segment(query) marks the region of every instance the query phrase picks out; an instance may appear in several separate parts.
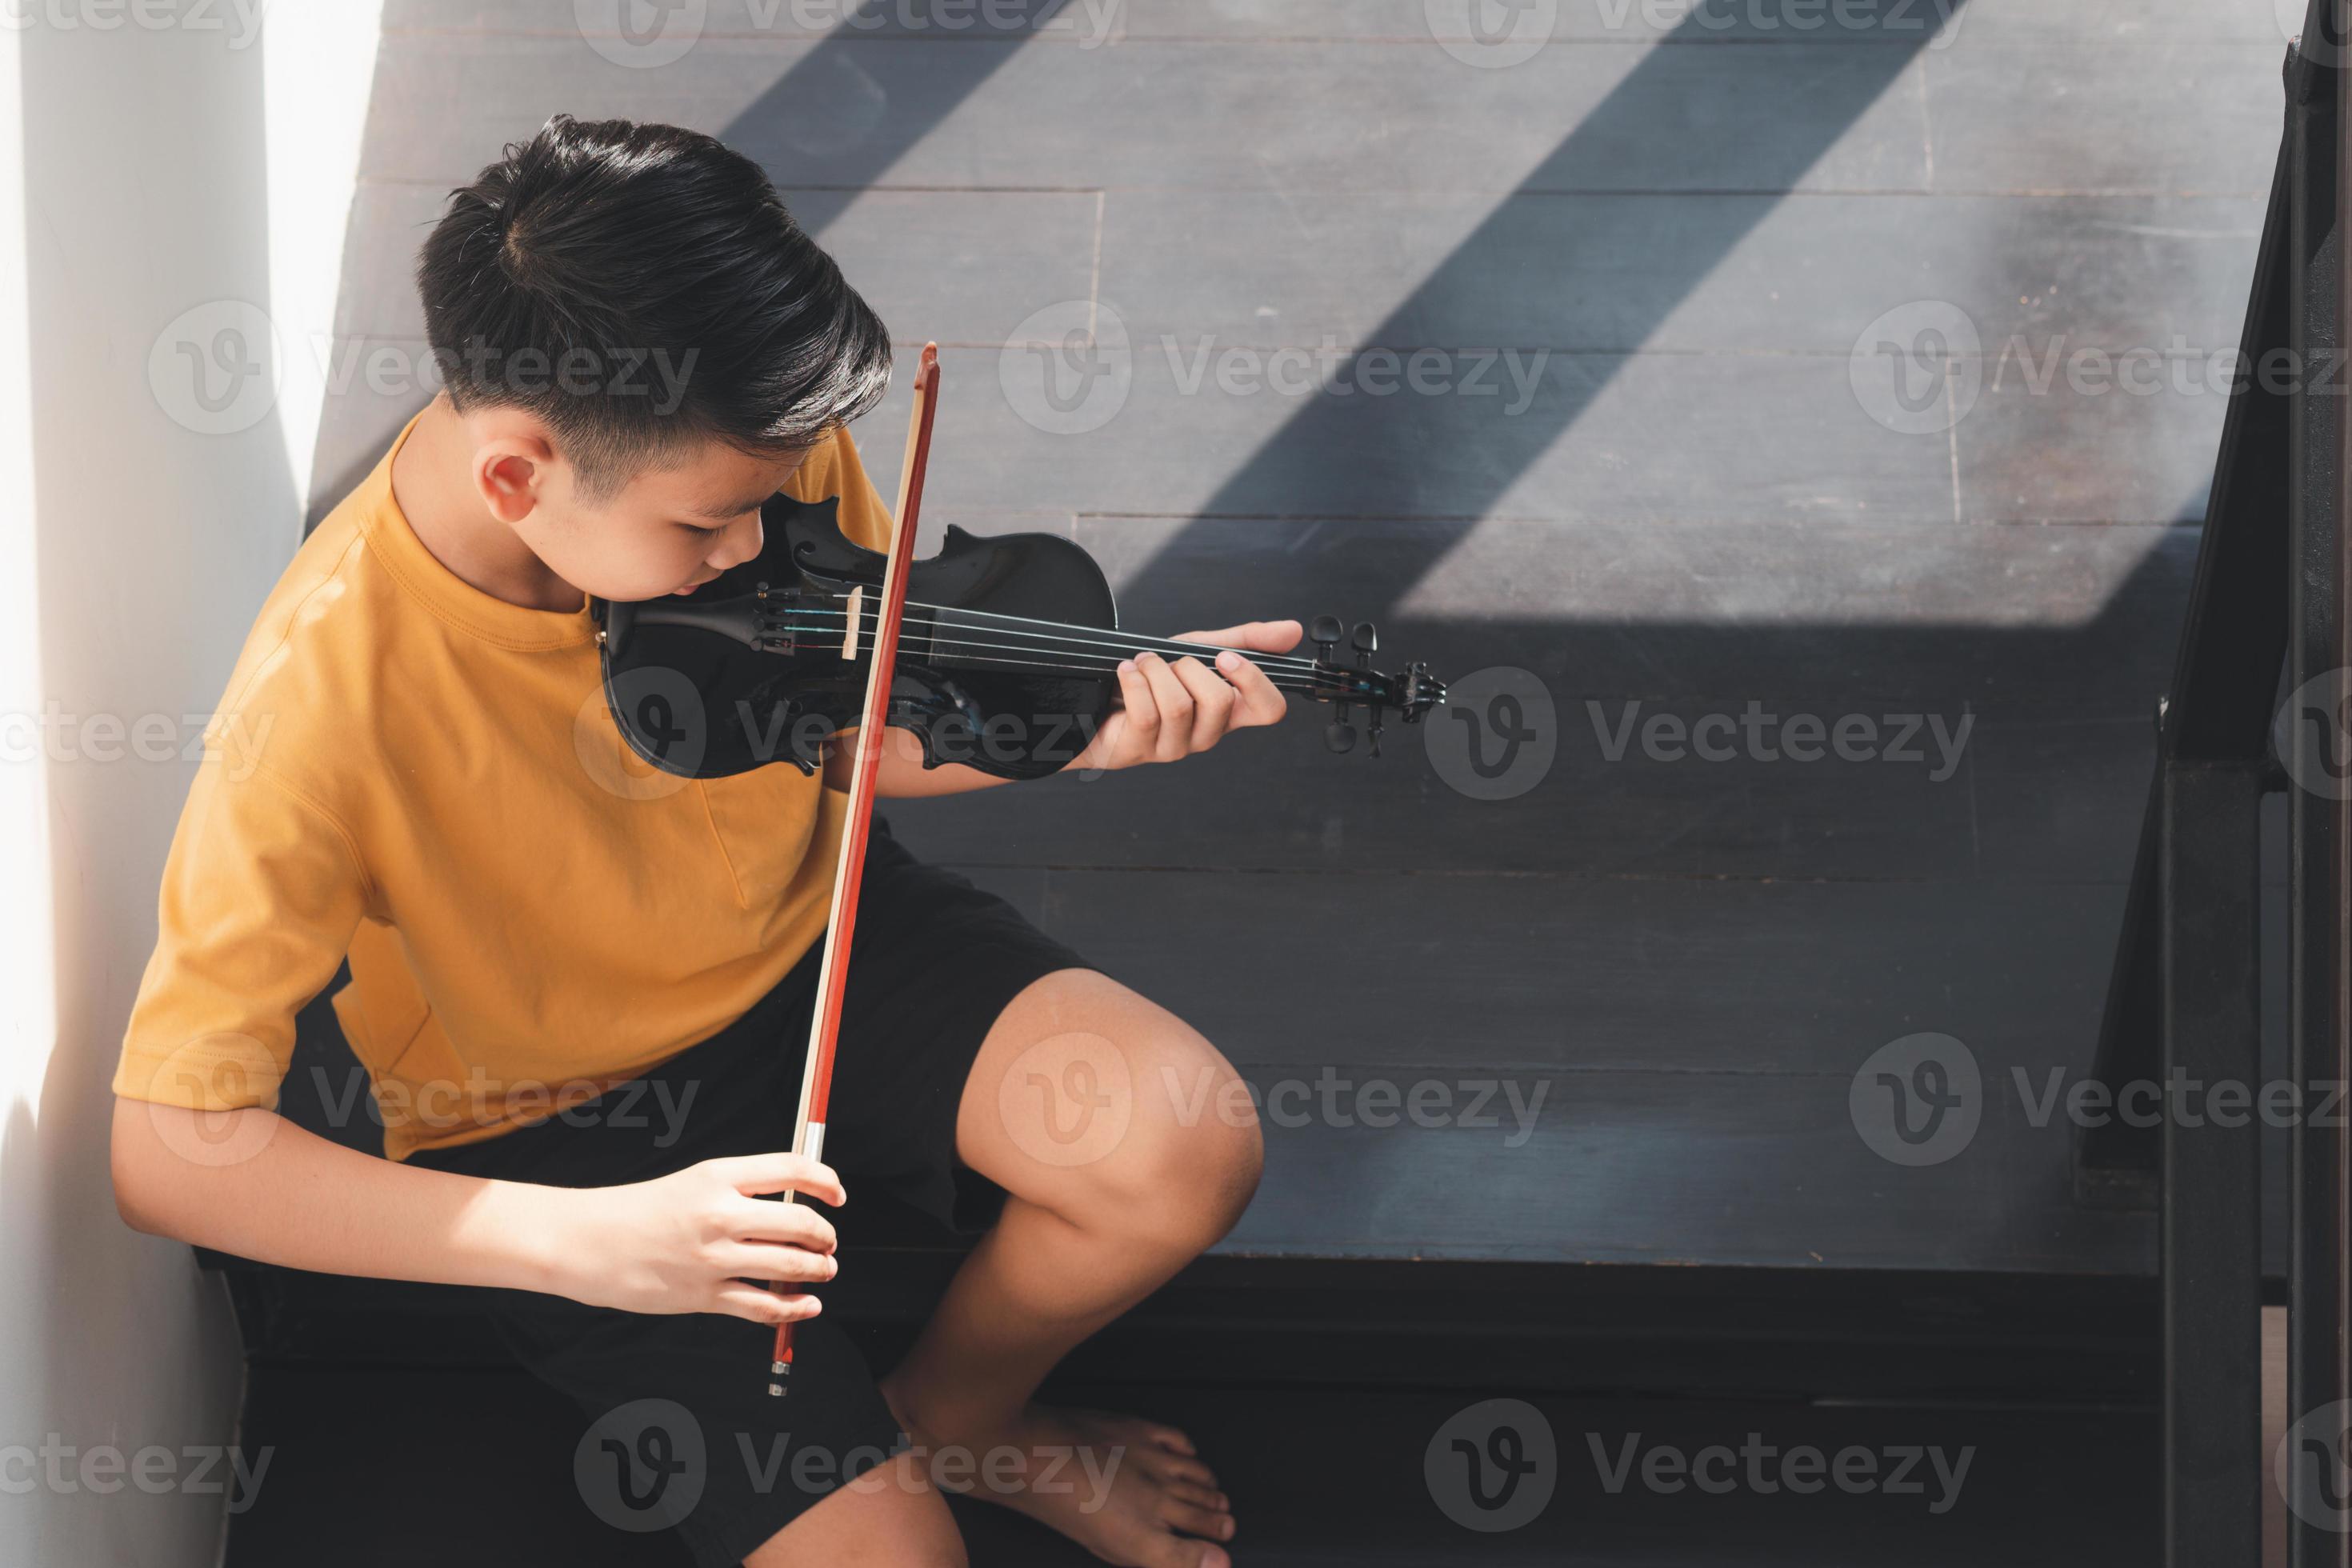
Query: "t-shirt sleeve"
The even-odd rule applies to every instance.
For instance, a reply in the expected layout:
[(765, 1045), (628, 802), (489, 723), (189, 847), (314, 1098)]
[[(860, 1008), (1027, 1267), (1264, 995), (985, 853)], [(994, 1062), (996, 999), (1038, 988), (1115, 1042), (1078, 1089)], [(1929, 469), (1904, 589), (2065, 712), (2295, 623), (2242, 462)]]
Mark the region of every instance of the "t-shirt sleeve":
[(176, 828), (160, 887), (158, 936), (133, 1006), (111, 1089), (124, 1098), (206, 1110), (274, 1105), (293, 1050), (295, 1013), (331, 982), (368, 904), (367, 879), (353, 841), (334, 817), (294, 786), (216, 745), (201, 764)]

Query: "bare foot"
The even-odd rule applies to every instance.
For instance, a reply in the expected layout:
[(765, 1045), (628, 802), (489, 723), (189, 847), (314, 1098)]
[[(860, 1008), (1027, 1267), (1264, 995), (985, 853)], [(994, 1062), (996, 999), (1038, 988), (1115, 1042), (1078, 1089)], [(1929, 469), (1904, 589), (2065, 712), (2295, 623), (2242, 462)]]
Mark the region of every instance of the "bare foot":
[(1003, 1503), (1056, 1530), (1118, 1568), (1231, 1568), (1231, 1557), (1216, 1543), (1232, 1541), (1235, 1528), (1228, 1500), (1184, 1433), (1162, 1424), (1106, 1413), (1032, 1405), (1010, 1428), (984, 1435), (910, 1434), (917, 1444), (932, 1451), (928, 1458), (934, 1481), (970, 1496)]

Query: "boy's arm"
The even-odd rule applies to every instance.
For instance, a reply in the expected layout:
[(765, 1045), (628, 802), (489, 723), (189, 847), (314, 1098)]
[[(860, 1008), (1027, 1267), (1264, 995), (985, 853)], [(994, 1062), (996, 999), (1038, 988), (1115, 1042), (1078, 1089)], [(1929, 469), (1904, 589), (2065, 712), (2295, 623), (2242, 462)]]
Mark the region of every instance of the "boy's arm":
[[(1211, 749), (1234, 730), (1274, 723), (1285, 714), (1285, 700), (1258, 666), (1238, 656), (1221, 656), (1213, 667), (1188, 658), (1171, 662), (1150, 653), (1119, 667), (1120, 702), (1081, 753), (1064, 769), (1086, 774), (1181, 759)], [(912, 798), (956, 794), (1010, 782), (961, 763), (923, 769), (919, 742), (908, 732), (892, 729), (879, 768), (876, 789), (883, 798)], [(1303, 630), (1296, 620), (1249, 623), (1219, 630), (1181, 634), (1179, 640), (1208, 643), (1266, 653), (1285, 653), (1298, 643)], [(851, 749), (844, 747), (827, 760), (826, 783), (837, 789), (848, 788)]]
[(112, 1128), (112, 1176), (119, 1211), (134, 1228), (289, 1268), (385, 1279), (540, 1290), (601, 1306), (653, 1313), (716, 1311), (768, 1323), (807, 1319), (819, 1310), (813, 1296), (772, 1292), (743, 1280), (815, 1281), (835, 1274), (833, 1227), (806, 1205), (763, 1202), (756, 1195), (793, 1189), (837, 1206), (845, 1197), (829, 1169), (788, 1152), (708, 1162), (655, 1181), (609, 1188), (568, 1189), (478, 1178), (400, 1164), (337, 1145), (256, 1106), (212, 1113), (118, 1097)]

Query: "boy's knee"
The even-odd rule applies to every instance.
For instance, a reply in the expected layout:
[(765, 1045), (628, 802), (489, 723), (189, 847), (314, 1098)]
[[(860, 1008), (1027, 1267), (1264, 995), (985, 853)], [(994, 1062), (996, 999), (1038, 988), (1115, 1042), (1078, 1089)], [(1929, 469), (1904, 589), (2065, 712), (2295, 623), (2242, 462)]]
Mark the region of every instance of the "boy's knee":
[(1255, 1193), (1263, 1166), (1263, 1141), (1256, 1117), (1231, 1067), (1204, 1041), (1180, 1054), (1197, 1058), (1182, 1081), (1205, 1084), (1207, 1093), (1139, 1095), (1134, 1123), (1102, 1173), (1100, 1201), (1107, 1214), (1128, 1234), (1147, 1237), (1188, 1255), (1206, 1248), (1232, 1230)]

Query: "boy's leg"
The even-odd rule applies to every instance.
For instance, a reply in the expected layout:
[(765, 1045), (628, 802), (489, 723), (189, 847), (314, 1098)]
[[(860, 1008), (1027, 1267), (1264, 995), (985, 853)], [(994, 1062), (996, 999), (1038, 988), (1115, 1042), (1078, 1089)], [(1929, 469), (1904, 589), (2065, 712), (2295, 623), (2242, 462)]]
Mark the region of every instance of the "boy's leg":
[(1165, 1010), (1096, 972), (1066, 969), (1032, 983), (1000, 1015), (980, 1051), (960, 1102), (956, 1148), (966, 1164), (1007, 1190), (1003, 1216), (969, 1256), (915, 1347), (881, 1386), (918, 1444), (969, 1449), (976, 1461), (1009, 1447), (1031, 1455), (1021, 1486), (991, 1486), (982, 1468), (972, 1495), (1005, 1502), (1062, 1531), (1109, 1562), (1144, 1568), (1223, 1568), (1234, 1525), (1224, 1496), (1184, 1435), (1154, 1422), (1033, 1405), (1038, 1383), (1073, 1347), (1139, 1301), (1230, 1229), (1255, 1192), (1263, 1153), (1255, 1113), (1229, 1064), (1204, 1038)]
[(807, 1510), (745, 1559), (745, 1568), (803, 1568), (812, 1563), (829, 1568), (966, 1568), (967, 1557), (959, 1533), (943, 1499), (920, 1470), (919, 1457), (910, 1451), (846, 1484)]

